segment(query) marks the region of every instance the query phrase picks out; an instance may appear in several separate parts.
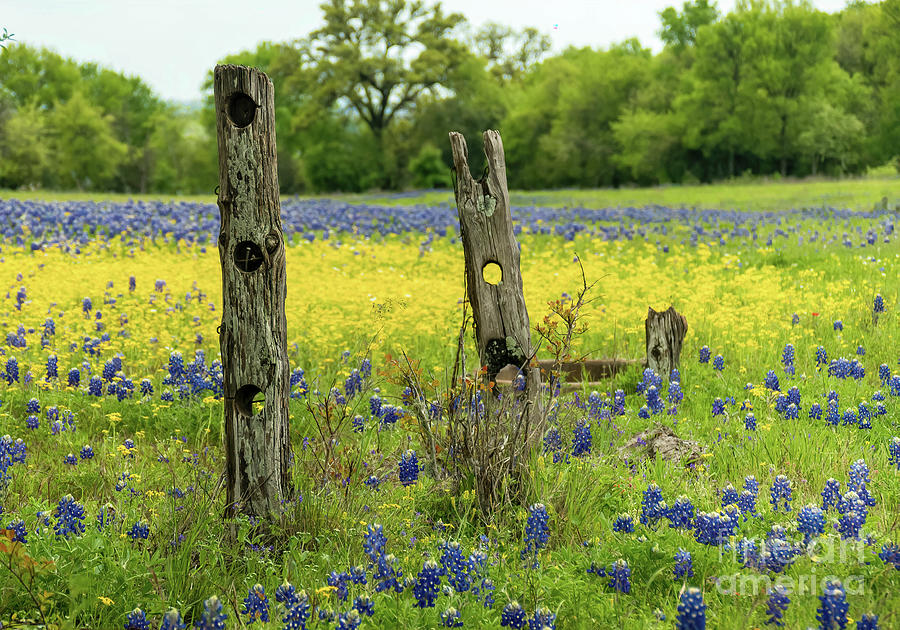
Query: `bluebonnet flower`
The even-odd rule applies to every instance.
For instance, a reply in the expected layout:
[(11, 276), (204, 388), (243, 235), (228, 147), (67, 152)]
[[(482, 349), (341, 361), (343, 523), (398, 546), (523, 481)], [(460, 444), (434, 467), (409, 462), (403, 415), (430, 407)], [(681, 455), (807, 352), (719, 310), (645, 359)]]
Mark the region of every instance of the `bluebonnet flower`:
[(789, 403), (785, 411), (785, 418), (790, 420), (794, 420), (798, 419), (799, 415), (799, 409), (797, 405), (793, 403)]
[(535, 558), (533, 567), (537, 567), (537, 562), (536, 557), (538, 553), (547, 543), (549, 539), (549, 517), (545, 505), (538, 503), (529, 507), (529, 513), (526, 522), (526, 526), (524, 540), (525, 546), (521, 553), (522, 560), (529, 555), (533, 554)]
[(20, 375), (18, 361), (14, 356), (7, 359), (5, 370), (3, 375), (9, 385), (14, 382), (18, 382)]
[(310, 607), (306, 591), (302, 591), (291, 600), (285, 600), (286, 612), (282, 620), (285, 625), (285, 630), (305, 630), (307, 622), (310, 616)]
[(649, 419), (651, 415), (650, 412), (649, 408), (645, 405), (644, 405), (639, 409), (638, 416), (639, 417), (643, 419)]
[(40, 405), (39, 401), (35, 398), (30, 398), (26, 405), (26, 413), (36, 414), (40, 413)]
[(552, 425), (543, 438), (543, 452), (546, 453), (559, 451), (562, 447), (562, 438), (557, 427)]
[(734, 533), (738, 525), (738, 510), (733, 506), (729, 506), (725, 511), (716, 512), (700, 512), (695, 519), (694, 530), (695, 540), (702, 545), (719, 546), (725, 544)]
[(362, 415), (356, 414), (352, 421), (352, 425), (355, 432), (362, 432), (365, 427), (365, 420)]
[[(621, 389), (617, 389), (614, 393), (613, 401), (614, 415), (618, 416), (620, 415), (624, 415), (625, 411), (625, 392)], [(898, 389), (900, 389), (900, 384), (898, 384)], [(900, 377), (898, 377), (898, 381), (900, 381)]]
[(681, 403), (684, 397), (684, 394), (681, 387), (680, 382), (674, 380), (670, 382), (667, 395), (668, 402), (674, 406), (676, 406)]
[(364, 482), (366, 486), (372, 489), (378, 491), (381, 480), (375, 475), (370, 475)]
[(357, 610), (361, 615), (365, 615), (371, 617), (374, 613), (374, 602), (367, 594), (363, 594), (360, 596), (353, 599), (353, 609)]
[(655, 482), (651, 482), (643, 493), (642, 504), (642, 512), (640, 518), (640, 522), (651, 527), (655, 527), (659, 520), (665, 516), (667, 511), (662, 500), (662, 494), (660, 488)]
[(900, 437), (894, 436), (889, 444), (889, 464), (893, 465), (900, 471)]
[(791, 483), (789, 479), (783, 475), (778, 475), (775, 480), (770, 490), (770, 501), (773, 506), (773, 510), (777, 512), (783, 499), (783, 509), (787, 512), (791, 511), (790, 504), (792, 498)]
[(141, 396), (152, 396), (154, 392), (153, 386), (151, 380), (148, 378), (142, 378), (140, 385)]
[(825, 418), (827, 424), (831, 426), (836, 426), (840, 423), (841, 419), (840, 413), (837, 401), (831, 401), (828, 403), (828, 407)]
[(85, 317), (89, 317), (90, 312), (92, 309), (92, 302), (90, 297), (84, 297), (82, 301), (82, 309)]
[(269, 603), (264, 588), (261, 584), (257, 584), (249, 589), (247, 597), (243, 601), (244, 607), (241, 612), (248, 617), (247, 621), (250, 625), (256, 621), (269, 622)]
[(882, 313), (885, 309), (884, 305), (884, 301), (881, 295), (877, 294), (874, 299), (873, 310), (874, 313)]
[(796, 312), (792, 314), (792, 326), (794, 326), (800, 323), (800, 318), (799, 316)]
[(127, 619), (124, 625), (125, 630), (150, 630), (150, 624), (144, 612), (139, 608), (135, 608), (128, 614)]
[(896, 570), (900, 571), (900, 546), (892, 542), (883, 545), (880, 553), (879, 554), (879, 558), (886, 564), (893, 565)]
[(827, 352), (823, 346), (817, 346), (815, 355), (816, 361), (816, 365), (817, 369), (824, 365), (828, 365)]
[(592, 438), (589, 425), (583, 421), (580, 421), (573, 430), (573, 456), (578, 457), (584, 455), (589, 455), (591, 452)]
[(782, 356), (782, 364), (786, 373), (791, 375), (795, 375), (795, 365), (794, 367), (795, 353), (794, 346), (788, 342), (784, 348)]
[(820, 627), (824, 630), (834, 630), (845, 628), (848, 621), (847, 616), (849, 605), (846, 600), (846, 592), (839, 580), (829, 581), (823, 586), (823, 594), (819, 597), (820, 605), (817, 611), (817, 615), (816, 619), (821, 623)]
[(407, 486), (415, 484), (418, 478), (419, 468), (416, 453), (412, 450), (407, 450), (402, 456), (398, 464), (399, 470), (399, 479), (402, 485)]
[(26, 425), (28, 429), (34, 430), (39, 427), (39, 421), (36, 415), (29, 415), (26, 419)]
[(178, 610), (173, 608), (165, 613), (159, 630), (184, 630), (187, 626), (183, 621), (182, 617)]
[(751, 516), (758, 516), (756, 509), (756, 503), (759, 496), (755, 493), (745, 489), (740, 494), (737, 501), (737, 506), (746, 521)]
[(891, 377), (890, 367), (886, 364), (881, 364), (879, 367), (879, 379), (882, 386), (886, 386), (888, 383)]
[(630, 533), (634, 532), (634, 525), (633, 518), (627, 514), (623, 514), (617, 517), (613, 525), (613, 531), (616, 532)]
[(809, 416), (811, 419), (820, 420), (822, 416), (822, 410), (821, 406), (817, 401), (810, 406), (809, 412)]
[(196, 622), (195, 627), (201, 630), (225, 630), (225, 621), (228, 615), (222, 611), (223, 605), (217, 596), (213, 596), (204, 601), (204, 611), (200, 619)]
[(817, 506), (810, 504), (799, 510), (797, 521), (798, 521), (797, 530), (804, 535), (804, 544), (808, 545), (811, 539), (824, 533), (825, 519), (824, 512)]
[(677, 610), (676, 626), (677, 630), (705, 630), (706, 626), (706, 617), (705, 612), (707, 607), (704, 603), (701, 591), (695, 587), (690, 587), (682, 593)]
[(833, 324), (833, 329), (836, 331), (843, 331), (843, 322), (840, 320), (835, 320)]
[(840, 487), (840, 483), (833, 478), (829, 478), (826, 482), (823, 490), (821, 494), (823, 500), (822, 505), (822, 510), (826, 511), (831, 507), (837, 508), (838, 503), (841, 499)]
[(666, 408), (660, 396), (658, 388), (654, 385), (652, 385), (646, 389), (646, 395), (647, 405), (653, 415), (661, 412)]
[(546, 629), (551, 630), (556, 630), (556, 615), (547, 608), (545, 606), (540, 608), (536, 609), (534, 614), (528, 621), (529, 630), (542, 630)]
[(783, 620), (783, 615), (787, 608), (790, 602), (786, 589), (781, 585), (777, 585), (768, 591), (769, 597), (767, 603), (767, 611), (768, 619), (766, 625), (775, 625), (782, 628), (785, 624)]
[(84, 507), (75, 501), (71, 494), (63, 496), (53, 514), (57, 519), (57, 523), (53, 526), (57, 537), (68, 538), (70, 534), (77, 536), (85, 532), (85, 527), (83, 523), (85, 516)]
[(871, 420), (872, 414), (865, 402), (860, 402), (858, 406), (858, 424), (860, 429), (871, 429), (872, 427)]
[(46, 370), (47, 380), (50, 380), (58, 378), (58, 358), (56, 354), (50, 354), (47, 359)]
[(658, 391), (662, 384), (662, 378), (651, 368), (646, 368), (643, 373), (642, 377), (642, 381), (637, 384), (636, 389), (637, 393), (645, 393), (651, 386), (657, 388)]
[(456, 541), (443, 541), (440, 546), (441, 554), (440, 562), (441, 568), (441, 574), (447, 576), (449, 584), (458, 592), (465, 592), (469, 590), (471, 583), (470, 566), (467, 560), (463, 556), (460, 544)]
[(6, 529), (13, 531), (13, 536), (12, 540), (23, 544), (27, 543), (27, 530), (23, 519), (18, 521), (11, 522), (6, 525)]
[(725, 411), (725, 405), (721, 398), (718, 397), (713, 400), (712, 406), (712, 415), (715, 416), (720, 415), (724, 415)]
[(460, 613), (455, 607), (450, 607), (440, 614), (442, 626), (452, 628), (463, 626)]
[(778, 377), (773, 370), (769, 370), (766, 375), (764, 382), (764, 387), (773, 391), (780, 391), (780, 387)]
[(699, 355), (699, 363), (709, 363), (710, 359), (710, 351), (708, 347), (704, 345), (700, 348)]
[(675, 581), (686, 577), (693, 577), (694, 575), (691, 553), (680, 548), (678, 553), (676, 553), (674, 557), (675, 565), (673, 572)]
[(364, 551), (371, 561), (375, 563), (379, 557), (383, 556), (385, 552), (385, 547), (387, 540), (384, 534), (382, 525), (376, 523), (367, 525), (367, 529), (363, 542)]
[(749, 431), (757, 431), (757, 422), (754, 414), (751, 412), (746, 415), (744, 421), (745, 425), (745, 429)]
[(737, 490), (733, 486), (732, 484), (728, 484), (722, 493), (721, 501), (722, 507), (732, 504), (737, 504), (739, 497)]
[(64, 463), (68, 465), (75, 466), (77, 465), (78, 461), (77, 457), (74, 454), (70, 453), (66, 455), (64, 459)]
[(414, 596), (417, 601), (416, 605), (421, 608), (431, 607), (435, 607), (435, 600), (440, 589), (442, 570), (434, 560), (429, 559), (424, 562), (423, 568), (418, 574), (413, 591)]
[(78, 387), (80, 383), (80, 373), (77, 368), (73, 368), (68, 372), (67, 381), (67, 385), (70, 387)]
[(859, 356), (863, 356), (865, 355), (865, 351), (864, 346), (860, 345), (857, 347), (856, 354)]
[(126, 533), (133, 541), (137, 541), (139, 539), (148, 539), (149, 535), (149, 525), (144, 521), (139, 521), (134, 523), (131, 529)]
[(693, 528), (693, 523), (695, 508), (689, 499), (685, 496), (681, 494), (676, 500), (671, 509), (668, 510), (666, 515), (670, 522), (669, 527), (675, 529), (689, 529)]
[(724, 371), (724, 359), (722, 355), (718, 354), (713, 360), (713, 366), (715, 370), (720, 371)]
[(842, 418), (842, 422), (843, 426), (849, 426), (854, 425), (858, 423), (857, 417), (854, 409), (850, 408), (847, 408), (844, 413)]
[(501, 614), (501, 627), (509, 627), (517, 630), (525, 627), (526, 623), (526, 614), (517, 601), (513, 601), (505, 606)]
[(758, 496), (759, 490), (759, 483), (753, 475), (749, 475), (745, 477), (743, 486), (744, 490), (751, 492), (754, 496)]
[(857, 622), (856, 630), (879, 630), (878, 622), (879, 616), (872, 613), (864, 613)]

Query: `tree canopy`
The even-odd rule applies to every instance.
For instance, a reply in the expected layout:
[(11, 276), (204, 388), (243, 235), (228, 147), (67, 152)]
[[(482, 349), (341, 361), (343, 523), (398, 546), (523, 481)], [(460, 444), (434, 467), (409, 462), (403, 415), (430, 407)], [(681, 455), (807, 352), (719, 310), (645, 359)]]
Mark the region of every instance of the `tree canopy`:
[[(283, 193), (353, 191), (449, 185), (449, 130), (461, 131), (474, 143), (483, 129), (498, 128), (504, 136), (510, 184), (518, 188), (611, 186), (713, 180), (747, 175), (807, 176), (856, 174), (900, 157), (900, 0), (849, 3), (842, 11), (827, 15), (802, 0), (739, 0), (733, 10), (723, 14), (712, 0), (689, 0), (661, 11), (659, 35), (665, 47), (657, 54), (633, 38), (605, 48), (570, 48), (551, 54), (549, 36), (534, 29), (515, 30), (495, 22), (472, 27), (463, 16), (422, 0), (328, 0), (321, 5), (322, 26), (289, 42), (265, 42), (221, 60), (260, 67), (274, 81), (280, 186)], [(164, 103), (142, 80), (7, 39), (0, 54), (0, 187), (64, 187), (147, 192), (209, 192), (216, 184), (215, 129), (211, 99), (193, 108)], [(473, 171), (482, 169), (480, 151), (472, 147)]]

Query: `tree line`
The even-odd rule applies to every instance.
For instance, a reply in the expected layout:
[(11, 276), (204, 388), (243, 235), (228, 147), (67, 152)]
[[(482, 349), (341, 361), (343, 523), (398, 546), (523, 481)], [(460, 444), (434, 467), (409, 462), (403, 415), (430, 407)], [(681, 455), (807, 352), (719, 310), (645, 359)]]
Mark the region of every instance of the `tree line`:
[[(260, 67), (275, 83), (279, 177), (283, 194), (450, 186), (448, 130), (462, 131), (470, 141), (473, 170), (481, 170), (480, 131), (499, 128), (504, 138), (510, 185), (517, 188), (589, 187), (712, 181), (750, 174), (792, 176), (855, 174), (899, 159), (900, 147), (900, 0), (853, 2), (835, 15), (816, 11), (808, 2), (791, 0), (740, 0), (733, 11), (723, 15), (711, 0), (692, 0), (660, 12), (660, 35), (665, 47), (656, 54), (633, 38), (603, 49), (572, 47), (550, 56), (550, 39), (533, 28), (517, 31), (494, 23), (473, 29), (462, 15), (414, 0), (328, 0), (322, 4), (323, 26), (291, 42), (265, 42), (221, 61)], [(211, 71), (205, 83), (206, 101), (193, 108), (162, 101), (141, 79), (9, 40), (0, 54), (0, 187), (179, 193), (211, 193), (217, 179)]]

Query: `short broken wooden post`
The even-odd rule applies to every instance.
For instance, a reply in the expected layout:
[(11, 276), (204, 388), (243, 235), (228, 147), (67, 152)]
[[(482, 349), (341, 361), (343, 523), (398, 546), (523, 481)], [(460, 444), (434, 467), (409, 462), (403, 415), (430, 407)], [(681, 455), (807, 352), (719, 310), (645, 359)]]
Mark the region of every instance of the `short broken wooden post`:
[[(488, 380), (493, 381), (500, 370), (509, 364), (520, 368), (525, 378), (524, 396), (528, 406), (529, 440), (542, 434), (539, 406), (540, 368), (531, 365), (534, 353), (531, 341), (530, 323), (523, 295), (519, 246), (514, 234), (507, 186), (505, 156), (500, 135), (497, 131), (489, 130), (483, 134), (488, 173), (479, 181), (474, 180), (469, 170), (467, 147), (464, 137), (456, 132), (449, 133), (456, 176), (455, 194), (464, 253), (467, 296), (472, 308), (475, 327), (476, 342), (482, 366), (486, 366)], [(496, 277), (485, 276), (493, 271)]]
[(217, 65), (213, 74), (217, 130), (219, 177), (218, 201), (221, 217), (221, 229), (218, 240), (223, 282), (223, 315), (219, 331), (224, 378), (224, 408), (227, 516), (237, 512), (261, 518), (279, 516), (282, 500), (291, 494), (290, 462), (292, 457), (289, 430), (289, 363), (287, 353), (285, 304), (286, 290), (286, 270), (277, 171), (273, 84), (263, 72), (243, 66)]
[(647, 365), (667, 382), (671, 377), (672, 371), (678, 368), (683, 341), (688, 328), (686, 319), (671, 306), (666, 311), (658, 312), (648, 307), (648, 315), (645, 321)]

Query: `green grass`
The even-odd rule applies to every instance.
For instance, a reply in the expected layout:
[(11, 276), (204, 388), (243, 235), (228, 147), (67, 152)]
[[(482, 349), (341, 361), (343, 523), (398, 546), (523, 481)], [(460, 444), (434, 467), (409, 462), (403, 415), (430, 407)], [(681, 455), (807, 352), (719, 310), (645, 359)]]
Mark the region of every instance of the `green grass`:
[[(368, 564), (362, 545), (366, 524), (380, 522), (405, 577), (415, 577), (427, 556), (440, 558), (440, 539), (458, 540), (466, 554), (483, 547), (496, 603), (490, 610), (469, 593), (440, 594), (436, 608), (416, 608), (411, 586), (402, 594), (376, 592), (371, 571), (368, 584), (350, 586), (351, 598), (368, 592), (376, 606), (363, 628), (437, 628), (444, 608), (456, 606), (468, 628), (498, 628), (501, 608), (514, 599), (530, 614), (541, 605), (552, 609), (561, 628), (672, 628), (680, 590), (687, 585), (703, 589), (710, 629), (733, 630), (764, 626), (766, 582), (782, 577), (808, 589), (794, 594), (785, 618), (789, 628), (814, 626), (822, 580), (830, 574), (846, 581), (852, 619), (874, 610), (885, 628), (900, 627), (900, 573), (876, 557), (882, 543), (897, 540), (900, 471), (889, 462), (888, 446), (898, 427), (899, 400), (878, 379), (878, 366), (885, 362), (895, 372), (900, 334), (899, 241), (859, 248), (860, 234), (881, 221), (859, 219), (801, 224), (797, 232), (765, 244), (777, 226), (761, 226), (759, 238), (703, 238), (696, 248), (683, 243), (689, 227), (674, 224), (666, 235), (608, 243), (580, 235), (571, 244), (553, 237), (523, 236), (523, 273), (533, 326), (543, 318), (547, 301), (577, 290), (581, 271), (572, 261), (577, 250), (600, 298), (584, 312), (588, 329), (576, 343), (576, 350), (641, 357), (645, 309), (674, 303), (690, 322), (680, 367), (685, 398), (676, 415), (639, 416), (644, 399), (634, 393), (641, 376), (634, 368), (597, 387), (604, 394), (620, 387), (628, 393), (625, 416), (591, 420), (592, 452), (582, 459), (531, 453), (524, 503), (479, 516), (469, 476), (459, 486), (423, 474), (413, 487), (399, 485), (396, 462), (408, 447), (423, 455), (421, 429), (410, 414), (386, 431), (370, 419), (355, 433), (348, 419), (367, 413), (375, 386), (390, 404), (401, 404), (402, 375), (392, 360), (405, 348), (422, 364), (427, 400), (439, 400), (450, 370), (461, 275), (459, 248), (443, 238), (420, 257), (417, 238), (293, 246), (287, 254), (291, 287), (288, 310), (292, 365), (305, 367), (310, 398), (291, 400), (296, 497), (274, 525), (278, 538), (270, 550), (244, 517), (223, 521), (221, 400), (160, 401), (169, 351), (180, 348), (188, 362), (200, 330), (208, 361), (216, 356), (218, 312), (184, 296), (195, 280), (218, 304), (217, 252), (148, 244), (132, 258), (119, 242), (91, 248), (79, 257), (30, 253), (4, 243), (2, 275), (12, 293), (25, 285), (30, 301), (19, 311), (7, 300), (1, 320), (9, 331), (32, 326), (28, 350), (5, 347), (4, 352), (40, 379), (48, 353), (38, 338), (48, 312), (62, 312), (51, 345), (59, 356), (60, 375), (90, 359), (95, 375), (118, 351), (135, 385), (146, 375), (156, 388), (153, 398), (94, 397), (53, 384), (0, 384), (0, 432), (27, 442), (27, 462), (10, 467), (11, 482), (0, 494), (2, 524), (24, 519), (29, 532), (23, 551), (38, 564), (0, 550), (0, 620), (8, 627), (37, 627), (43, 615), (51, 628), (122, 628), (129, 611), (139, 606), (155, 620), (173, 605), (195, 622), (211, 594), (223, 599), (230, 627), (238, 628), (242, 601), (256, 582), (264, 585), (274, 609), (274, 589), (287, 579), (322, 609), (348, 610), (325, 586), (330, 572)], [(737, 537), (762, 539), (777, 524), (796, 534), (796, 513), (807, 503), (820, 503), (820, 491), (831, 476), (846, 489), (850, 464), (863, 457), (871, 470), (869, 489), (876, 501), (863, 528), (878, 544), (842, 549), (829, 512), (822, 546), (777, 575), (743, 567), (732, 549), (699, 544), (691, 532), (639, 521), (643, 491), (655, 481), (669, 505), (685, 494), (700, 512), (720, 509), (720, 493), (730, 482), (739, 490), (747, 474), (759, 480), (758, 515), (742, 519)], [(896, 180), (852, 181), (577, 193), (597, 201), (628, 193), (669, 204), (706, 205), (728, 198), (816, 206), (821, 195), (845, 195), (848, 206), (866, 208), (865, 197), (898, 196)], [(621, 456), (617, 450), (633, 434), (658, 421), (675, 426), (679, 437), (698, 441), (706, 450), (699, 466)], [(317, 403), (369, 349), (375, 369), (364, 393), (349, 401), (346, 420), (333, 433), (321, 430), (322, 412)], [(839, 395), (841, 414), (883, 390), (887, 412), (865, 429), (810, 420), (807, 411), (833, 389)], [(86, 533), (59, 540), (37, 517), (68, 493), (85, 505)], [(536, 569), (520, 560), (528, 504), (544, 503), (550, 513), (548, 542)], [(815, 351), (822, 344), (831, 359), (864, 351), (865, 378), (839, 380), (816, 368)], [(80, 316), (82, 295), (92, 296), (114, 341), (92, 360), (80, 348), (84, 336), (96, 336), (95, 319)], [(769, 369), (779, 376), (782, 393), (797, 384), (802, 396), (800, 418), (789, 421), (774, 409), (777, 395), (761, 386)], [(617, 593), (587, 568), (608, 565), (621, 557), (631, 568), (631, 593)], [(574, 427), (588, 414), (570, 395), (562, 398), (557, 425), (569, 454)], [(793, 482), (792, 512), (774, 511), (768, 501), (769, 487), (783, 473)], [(45, 411), (54, 405), (76, 414), (77, 430), (52, 434)], [(673, 580), (673, 556), (682, 547), (693, 554), (693, 578)], [(406, 305), (373, 314), (366, 290), (385, 300), (411, 292)], [(702, 344), (724, 357), (723, 372), (696, 360)], [(786, 375), (780, 360), (787, 342), (796, 349), (796, 376)], [(31, 397), (42, 405), (38, 430), (25, 428)], [(126, 534), (142, 518), (150, 525), (150, 539), (133, 541)], [(62, 460), (91, 444), (95, 456), (72, 467)], [(633, 515), (634, 533), (612, 532), (617, 515)], [(888, 309), (875, 324), (871, 314), (874, 294), (883, 294)], [(118, 520), (100, 532), (96, 514), (112, 506)], [(337, 445), (323, 484), (321, 468), (331, 437)], [(712, 401), (731, 396), (724, 416), (712, 416)], [(757, 417), (757, 431), (744, 429), (745, 404)], [(156, 277), (168, 280), (168, 296), (150, 291)], [(269, 624), (254, 623), (251, 628), (280, 629), (280, 608)], [(385, 478), (377, 492), (363, 483), (372, 474)], [(128, 275), (138, 275), (138, 292), (126, 293)], [(346, 366), (339, 355), (346, 347), (354, 350)], [(667, 255), (655, 246), (657, 237), (671, 248)], [(844, 233), (853, 235), (853, 248), (841, 244)], [(548, 200), (571, 203), (564, 191)], [(136, 441), (134, 452), (123, 448), (125, 438)], [(379, 327), (385, 337), (368, 345)]]
[[(538, 205), (598, 208), (658, 205), (678, 208), (687, 207), (765, 211), (804, 207), (831, 207), (840, 209), (869, 210), (886, 197), (891, 204), (900, 203), (900, 176), (880, 174), (876, 176), (835, 180), (817, 179), (782, 181), (775, 180), (730, 182), (699, 185), (675, 185), (645, 188), (538, 191), (511, 191), (510, 196), (513, 205)], [(131, 199), (160, 200), (174, 199), (188, 201), (215, 203), (214, 195), (175, 196), (162, 194), (142, 195), (133, 194), (47, 191), (0, 191), (0, 197), (39, 200), (99, 200), (124, 201)], [(439, 191), (399, 197), (383, 193), (349, 194), (336, 196), (351, 202), (391, 205), (454, 203), (452, 191)], [(302, 198), (316, 198), (303, 194)]]

